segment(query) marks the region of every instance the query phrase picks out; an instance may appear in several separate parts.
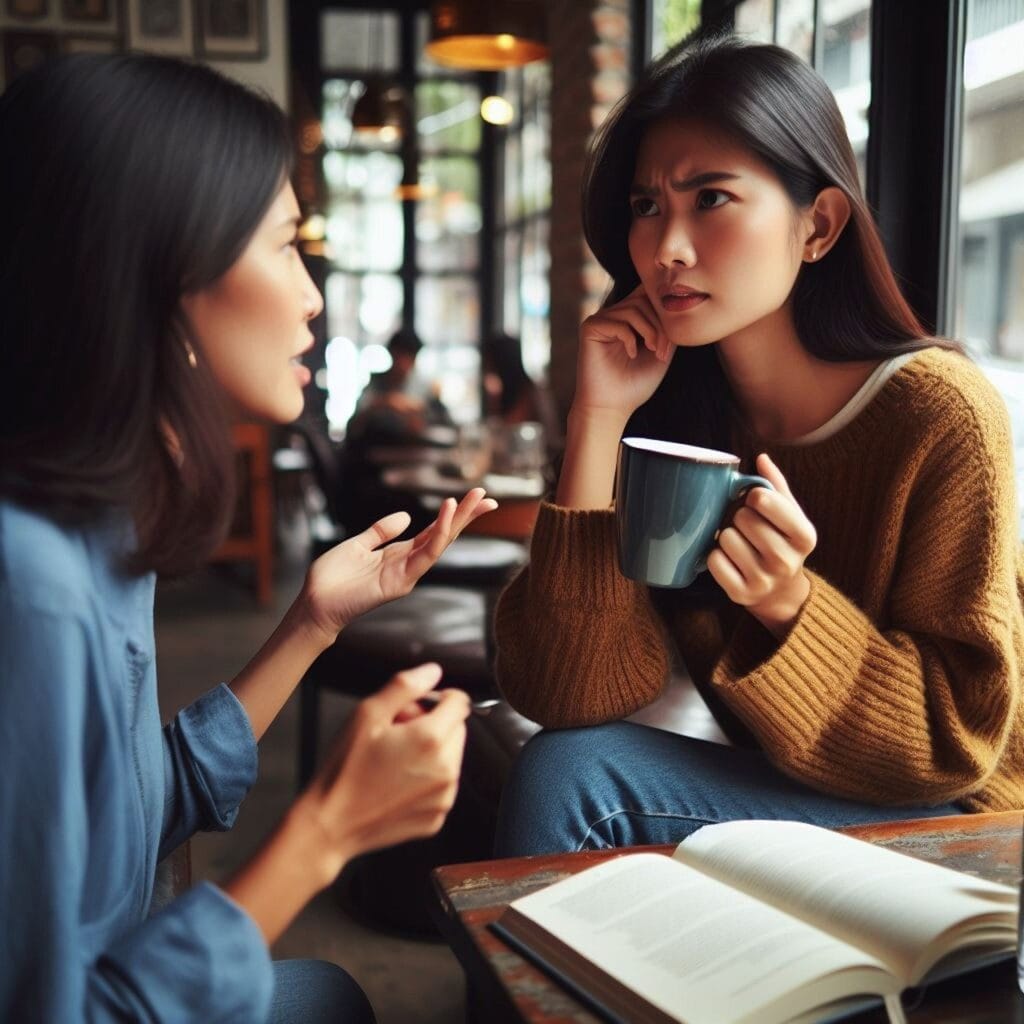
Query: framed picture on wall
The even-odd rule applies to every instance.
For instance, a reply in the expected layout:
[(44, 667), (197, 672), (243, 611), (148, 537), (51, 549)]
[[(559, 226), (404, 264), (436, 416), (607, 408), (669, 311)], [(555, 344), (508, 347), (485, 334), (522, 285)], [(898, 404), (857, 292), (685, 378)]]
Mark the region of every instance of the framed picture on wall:
[(264, 6), (265, 0), (196, 0), (197, 23), (197, 56), (215, 60), (253, 60), (266, 55), (266, 22)]
[(30, 70), (58, 53), (58, 38), (54, 33), (10, 31), (6, 30), (1, 33), (3, 40), (4, 82), (7, 86), (20, 74)]
[(93, 36), (84, 36), (64, 35), (61, 41), (62, 53), (102, 53), (109, 54), (118, 52), (121, 48), (121, 40), (115, 37)]
[(192, 56), (194, 49), (194, 32), (191, 0), (131, 0), (128, 7), (128, 44), (130, 49), (184, 56)]
[(46, 17), (49, 12), (49, 0), (6, 0), (6, 11), (10, 17), (26, 20), (31, 20)]
[(114, 34), (121, 32), (119, 16), (122, 0), (61, 0), (61, 15), (66, 22), (81, 23), (84, 30), (90, 33), (108, 31)]

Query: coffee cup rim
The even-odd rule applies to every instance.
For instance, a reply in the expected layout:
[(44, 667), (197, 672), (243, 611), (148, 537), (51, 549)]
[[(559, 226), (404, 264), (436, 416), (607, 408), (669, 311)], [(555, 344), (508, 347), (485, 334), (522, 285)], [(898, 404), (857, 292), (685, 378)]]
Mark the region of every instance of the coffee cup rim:
[(679, 442), (673, 442), (656, 439), (631, 436), (621, 438), (620, 444), (651, 454), (676, 460), (683, 460), (713, 465), (734, 466), (739, 464), (740, 458), (732, 453)]

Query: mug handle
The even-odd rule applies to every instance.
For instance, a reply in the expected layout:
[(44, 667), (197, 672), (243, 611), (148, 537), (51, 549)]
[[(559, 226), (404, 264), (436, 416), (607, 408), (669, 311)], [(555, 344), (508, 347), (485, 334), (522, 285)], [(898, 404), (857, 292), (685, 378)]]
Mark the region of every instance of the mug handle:
[[(766, 478), (756, 475), (735, 473), (731, 483), (729, 501), (734, 501), (746, 491), (755, 487), (763, 487), (769, 490), (775, 490), (774, 486)], [(706, 571), (706, 558), (700, 561), (697, 568), (699, 572)]]
[(746, 491), (756, 487), (763, 487), (769, 490), (775, 490), (774, 486), (766, 478), (755, 475), (736, 473), (733, 478), (730, 489), (730, 501), (734, 501), (738, 498)]

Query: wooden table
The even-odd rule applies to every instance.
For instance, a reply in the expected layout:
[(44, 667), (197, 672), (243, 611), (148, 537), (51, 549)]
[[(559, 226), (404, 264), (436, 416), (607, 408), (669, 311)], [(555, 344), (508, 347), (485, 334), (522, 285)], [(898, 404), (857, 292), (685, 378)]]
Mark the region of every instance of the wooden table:
[[(469, 1000), (468, 1019), (481, 1024), (535, 1022), (539, 1024), (594, 1024), (602, 1020), (498, 938), (488, 927), (511, 901), (596, 863), (638, 848), (469, 863), (435, 869), (434, 884), (440, 898), (438, 925), (466, 971)], [(843, 831), (888, 848), (1016, 887), (1021, 877), (1023, 813), (1008, 812), (913, 820), (847, 828)], [(1010, 961), (933, 986), (905, 1003), (909, 1024), (986, 1024), (990, 1022), (1024, 1022), (1024, 998), (1017, 987), (1015, 964)], [(884, 1024), (886, 1017), (879, 1009), (849, 1019), (860, 1024)], [(673, 846), (646, 848), (670, 855)]]
[(532, 532), (546, 484), (540, 472), (525, 474), (505, 474), (487, 473), (481, 478), (468, 480), (441, 472), (435, 464), (393, 465), (383, 470), (381, 480), (388, 488), (416, 496), (427, 508), (447, 497), (461, 498), (471, 487), (482, 486), (500, 504), (496, 510), (475, 520), (466, 527), (465, 533), (524, 541)]

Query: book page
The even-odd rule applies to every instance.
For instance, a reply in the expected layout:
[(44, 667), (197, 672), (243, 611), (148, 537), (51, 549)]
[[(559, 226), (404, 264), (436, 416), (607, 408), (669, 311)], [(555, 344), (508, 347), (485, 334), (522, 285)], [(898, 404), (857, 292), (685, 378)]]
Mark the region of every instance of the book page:
[(681, 843), (673, 856), (729, 884), (820, 927), (882, 959), (906, 986), (918, 983), (933, 962), (958, 943), (975, 941), (990, 951), (1004, 939), (1008, 950), (1015, 946), (1018, 896), (1015, 890), (935, 865), (812, 825), (781, 821), (738, 821), (703, 827)]
[[(512, 934), (585, 987), (602, 991), (599, 977), (580, 960), (595, 964), (618, 982), (638, 992), (674, 1020), (685, 1020), (689, 1024), (789, 1020), (811, 1008), (852, 993), (897, 991), (899, 985), (875, 958), (665, 856), (637, 853), (612, 860), (514, 902), (500, 921)], [(543, 934), (516, 921), (519, 914), (560, 939), (572, 952), (561, 960)]]

